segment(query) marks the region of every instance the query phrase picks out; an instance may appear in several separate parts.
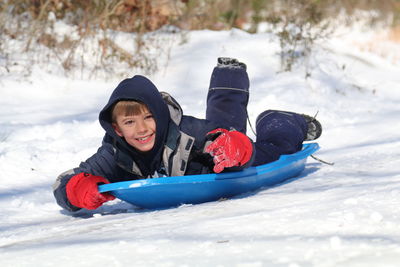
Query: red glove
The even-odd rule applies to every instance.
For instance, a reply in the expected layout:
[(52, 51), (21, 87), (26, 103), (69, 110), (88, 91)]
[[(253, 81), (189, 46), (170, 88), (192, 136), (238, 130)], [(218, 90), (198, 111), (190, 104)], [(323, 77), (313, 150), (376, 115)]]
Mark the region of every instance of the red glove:
[(66, 187), (67, 198), (72, 205), (82, 208), (91, 209), (96, 209), (101, 206), (104, 202), (109, 201), (115, 199), (115, 197), (108, 193), (99, 193), (98, 188), (98, 184), (106, 184), (110, 182), (106, 179), (100, 176), (96, 176), (86, 173), (79, 173), (71, 178), (67, 184)]
[(219, 135), (210, 145), (205, 148), (205, 151), (213, 156), (213, 160), (215, 164), (214, 169), (213, 167), (214, 172), (219, 173), (224, 170), (224, 168), (236, 166), (241, 166), (247, 163), (251, 159), (253, 148), (252, 144), (249, 138), (244, 134), (238, 131), (229, 131), (225, 129), (219, 128), (208, 133), (207, 136)]

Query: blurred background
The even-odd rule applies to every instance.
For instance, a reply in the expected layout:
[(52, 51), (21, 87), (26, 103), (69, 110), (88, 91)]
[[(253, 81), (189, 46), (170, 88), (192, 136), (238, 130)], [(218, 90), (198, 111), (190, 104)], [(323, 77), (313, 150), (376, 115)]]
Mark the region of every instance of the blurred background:
[[(368, 43), (363, 44), (365, 49), (373, 49), (374, 44), (383, 38), (400, 43), (400, 0), (394, 0), (94, 0), (90, 1), (82, 0), (0, 0), (0, 75), (15, 73), (30, 77), (33, 66), (38, 66), (50, 72), (59, 71), (68, 76), (85, 76), (84, 78), (97, 77), (101, 72), (101, 77), (121, 77), (127, 75), (127, 70), (137, 69), (147, 74), (157, 72), (168, 59), (171, 47), (187, 42), (189, 37), (188, 31), (201, 30), (225, 31), (235, 28), (251, 33), (270, 33), (279, 37), (281, 53), (281, 71), (290, 71), (297, 58), (307, 56), (316, 42), (320, 42), (346, 27), (362, 27), (376, 30), (377, 35)], [(124, 39), (118, 39), (124, 34), (130, 34)], [(90, 72), (82, 72), (87, 68)]]

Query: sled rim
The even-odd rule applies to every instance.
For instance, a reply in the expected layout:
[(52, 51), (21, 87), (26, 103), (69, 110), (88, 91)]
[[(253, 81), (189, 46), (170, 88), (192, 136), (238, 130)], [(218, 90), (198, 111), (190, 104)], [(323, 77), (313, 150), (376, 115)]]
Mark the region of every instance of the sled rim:
[(293, 154), (283, 155), (276, 161), (258, 166), (252, 167), (236, 172), (201, 174), (196, 175), (178, 176), (152, 178), (133, 180), (99, 185), (98, 188), (100, 193), (102, 193), (119, 190), (130, 190), (134, 188), (176, 184), (197, 183), (210, 182), (229, 179), (241, 179), (258, 175), (268, 172), (274, 171), (285, 166), (301, 160), (305, 159), (319, 149), (318, 143), (310, 143), (304, 144), (302, 150)]

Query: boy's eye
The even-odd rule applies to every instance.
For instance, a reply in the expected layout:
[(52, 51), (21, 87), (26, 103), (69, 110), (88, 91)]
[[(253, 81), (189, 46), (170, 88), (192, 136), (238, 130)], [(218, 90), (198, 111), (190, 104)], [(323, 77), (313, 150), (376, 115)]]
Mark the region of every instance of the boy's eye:
[(128, 120), (123, 123), (126, 125), (130, 125), (134, 123), (134, 121), (132, 120)]
[(153, 119), (153, 115), (151, 114), (147, 115), (146, 114), (145, 119)]

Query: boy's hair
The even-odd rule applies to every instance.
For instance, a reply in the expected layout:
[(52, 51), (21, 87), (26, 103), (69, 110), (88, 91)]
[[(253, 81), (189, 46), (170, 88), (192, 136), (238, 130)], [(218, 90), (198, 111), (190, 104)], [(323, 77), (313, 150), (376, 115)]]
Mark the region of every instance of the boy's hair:
[(138, 115), (145, 112), (149, 110), (146, 104), (137, 101), (131, 100), (124, 100), (117, 102), (113, 107), (111, 112), (111, 116), (112, 122), (116, 123), (117, 121), (116, 120), (117, 116), (122, 115), (127, 116)]

